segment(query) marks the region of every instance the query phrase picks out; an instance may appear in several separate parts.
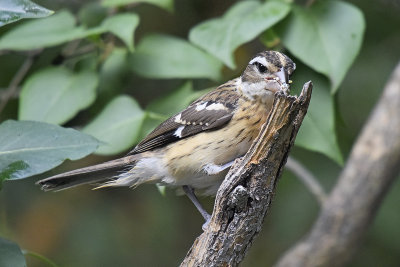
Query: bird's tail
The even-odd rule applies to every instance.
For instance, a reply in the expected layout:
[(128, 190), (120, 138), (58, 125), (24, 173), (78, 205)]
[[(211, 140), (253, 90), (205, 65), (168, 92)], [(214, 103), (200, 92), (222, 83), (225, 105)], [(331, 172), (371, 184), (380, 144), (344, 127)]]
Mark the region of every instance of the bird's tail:
[(89, 184), (100, 183), (111, 179), (116, 177), (131, 167), (136, 163), (138, 159), (138, 155), (131, 155), (125, 157), (95, 165), (75, 170), (60, 174), (38, 181), (37, 184), (41, 186), (43, 191), (57, 191), (73, 187), (84, 184)]

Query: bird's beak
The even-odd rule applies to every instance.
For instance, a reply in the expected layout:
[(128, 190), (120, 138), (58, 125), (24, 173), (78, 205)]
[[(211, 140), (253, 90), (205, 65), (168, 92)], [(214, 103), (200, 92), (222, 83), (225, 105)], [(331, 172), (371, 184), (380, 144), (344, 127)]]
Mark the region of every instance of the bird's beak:
[(287, 72), (286, 72), (284, 68), (282, 67), (279, 71), (274, 73), (275, 76), (279, 78), (282, 83), (288, 84), (289, 81)]

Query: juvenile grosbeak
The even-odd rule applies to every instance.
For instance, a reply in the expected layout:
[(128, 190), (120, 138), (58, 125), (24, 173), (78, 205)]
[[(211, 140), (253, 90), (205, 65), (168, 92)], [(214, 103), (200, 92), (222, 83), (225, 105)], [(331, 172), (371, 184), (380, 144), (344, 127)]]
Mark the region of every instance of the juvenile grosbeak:
[(229, 81), (190, 104), (186, 109), (163, 122), (132, 150), (127, 156), (100, 164), (60, 174), (38, 181), (44, 191), (64, 189), (87, 183), (103, 183), (97, 188), (119, 186), (126, 186), (133, 187), (145, 183), (155, 183), (177, 187), (182, 186), (184, 191), (199, 210), (205, 219), (209, 219), (208, 213), (202, 208), (193, 191), (206, 195), (215, 195), (221, 183), (234, 161), (246, 153), (265, 122), (272, 106), (275, 92), (282, 90), (288, 90), (289, 77), (295, 69), (295, 65), (292, 60), (282, 53), (273, 51), (264, 51), (253, 57), (241, 76)]

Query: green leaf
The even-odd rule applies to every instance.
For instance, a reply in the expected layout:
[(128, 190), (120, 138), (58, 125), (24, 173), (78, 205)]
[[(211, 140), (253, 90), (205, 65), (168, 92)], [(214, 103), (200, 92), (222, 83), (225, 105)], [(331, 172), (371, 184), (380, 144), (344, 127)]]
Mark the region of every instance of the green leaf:
[(20, 97), (19, 112), (19, 120), (30, 120), (41, 121), (56, 124), (63, 124), (72, 118), (81, 110), (89, 106), (94, 102), (96, 95), (96, 88), (98, 84), (98, 78), (96, 73), (89, 71), (84, 71), (80, 73), (73, 73), (69, 70), (63, 67), (53, 67), (38, 72), (28, 78), (23, 86)]
[(313, 91), (311, 101), (305, 118), (300, 129), (295, 142), (296, 145), (310, 150), (319, 152), (325, 155), (335, 161), (339, 164), (343, 164), (343, 160), (337, 140), (335, 128), (335, 122), (334, 101), (333, 97), (329, 92), (329, 82), (322, 76), (309, 69), (304, 66), (296, 70), (293, 77), (294, 85), (297, 90), (293, 90), (299, 92), (302, 86), (307, 81), (312, 80), (313, 84)]
[(69, 11), (62, 11), (50, 17), (40, 20), (30, 21), (18, 26), (7, 32), (0, 38), (0, 49), (21, 50), (29, 50), (54, 46), (77, 39), (84, 38), (93, 35), (98, 35), (105, 32), (110, 31), (118, 37), (128, 46), (130, 50), (133, 50), (133, 34), (139, 22), (139, 17), (135, 14), (120, 14), (107, 18), (100, 26), (88, 29), (82, 26), (76, 26), (76, 22), (74, 17)]
[(26, 262), (21, 250), (19, 246), (15, 243), (2, 238), (0, 238), (0, 266), (5, 267), (9, 266), (16, 267), (27, 267)]
[(168, 11), (172, 12), (173, 10), (173, 0), (103, 0), (102, 3), (104, 6), (111, 7), (117, 7), (130, 4), (141, 3), (149, 3), (167, 10)]
[(106, 19), (103, 23), (102, 26), (106, 28), (106, 29), (114, 34), (118, 37), (124, 42), (132, 53), (134, 49), (134, 42), (133, 35), (135, 30), (139, 23), (139, 17), (135, 14), (118, 14)]
[(331, 92), (335, 93), (358, 53), (361, 47), (365, 25), (364, 17), (361, 11), (351, 4), (339, 1), (318, 1), (310, 7), (293, 6), (292, 14), (288, 18), (277, 31), (280, 36), (285, 47), (294, 55), (310, 67), (319, 72), (329, 77), (331, 84)]
[(29, 21), (12, 29), (4, 34), (0, 39), (0, 49), (23, 50), (29, 50), (53, 46), (76, 39), (85, 37), (87, 34), (84, 28), (75, 26), (75, 19), (73, 15), (67, 11), (62, 11), (50, 17), (38, 20)]
[(137, 141), (145, 114), (136, 101), (128, 96), (119, 96), (111, 101), (97, 117), (88, 125), (82, 131), (93, 136), (106, 143), (101, 145), (96, 152), (97, 154), (108, 155), (116, 154), (124, 151), (132, 147)]
[(108, 9), (100, 5), (100, 3), (96, 2), (89, 2), (86, 4), (82, 5), (79, 9), (77, 16), (79, 22), (86, 27), (95, 27), (100, 25), (107, 16), (107, 14), (109, 11)]
[(161, 114), (155, 113), (149, 111), (145, 111), (145, 116), (141, 127), (140, 132), (137, 139), (139, 141), (143, 139), (153, 130), (161, 123), (167, 119), (168, 119), (168, 116), (165, 116)]
[(107, 103), (110, 97), (114, 96), (124, 87), (123, 78), (126, 74), (130, 73), (128, 62), (127, 58), (128, 52), (125, 48), (114, 48), (105, 60), (101, 67), (100, 72), (99, 97), (107, 97)]
[(150, 78), (209, 78), (215, 80), (219, 80), (221, 76), (220, 71), (222, 65), (218, 60), (184, 40), (165, 35), (155, 34), (144, 37), (138, 45), (136, 51), (131, 58), (131, 64), (133, 71), (142, 76)]
[(185, 108), (194, 100), (193, 95), (195, 94), (193, 90), (192, 84), (189, 80), (180, 87), (171, 93), (165, 96), (159, 98), (153, 101), (147, 106), (146, 110), (168, 116), (171, 116), (179, 112)]
[(245, 43), (252, 40), (264, 31), (283, 19), (287, 15), (290, 10), (290, 6), (282, 2), (270, 1), (263, 4), (257, 1), (241, 1), (231, 7), (222, 18), (212, 19), (204, 22), (194, 27), (190, 32), (189, 37), (190, 41), (194, 43), (208, 52), (218, 58), (231, 68), (235, 68), (235, 66), (233, 54), (236, 48)]
[(28, 0), (2, 0), (0, 7), (0, 27), (7, 24), (26, 18), (37, 18), (46, 17), (53, 14), (54, 12), (32, 2)]
[(0, 180), (15, 179), (19, 179), (42, 173), (59, 165), (66, 159), (77, 160), (91, 153), (97, 148), (99, 143), (95, 138), (79, 132), (73, 129), (63, 128), (59, 126), (41, 122), (25, 121), (15, 121), (9, 120), (0, 124)]

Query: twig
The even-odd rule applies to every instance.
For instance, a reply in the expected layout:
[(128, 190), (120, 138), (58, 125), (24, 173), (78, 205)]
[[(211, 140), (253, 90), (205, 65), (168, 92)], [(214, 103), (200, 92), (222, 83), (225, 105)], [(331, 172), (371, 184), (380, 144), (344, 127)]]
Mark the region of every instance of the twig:
[(400, 62), (395, 70), (382, 95), (364, 127), (354, 146), (344, 169), (339, 178), (337, 183), (325, 203), (313, 227), (305, 238), (288, 251), (277, 263), (277, 267), (298, 266), (345, 266), (360, 244), (380, 205), (382, 200), (393, 181), (397, 178), (400, 170)]
[(267, 120), (260, 133), (244, 157), (236, 161), (225, 178), (218, 191), (215, 202), (212, 216), (209, 224), (205, 231), (196, 240), (180, 266), (236, 266), (240, 263), (251, 246), (254, 239), (261, 230), (264, 218), (271, 204), (277, 182), (281, 174), (289, 152), (293, 144), (299, 128), (306, 113), (311, 96), (311, 82), (305, 85), (301, 94), (298, 98), (280, 93), (276, 94), (273, 108)]
[(40, 52), (36, 51), (34, 52), (33, 52), (26, 58), (24, 62), (14, 76), (10, 83), (8, 88), (2, 96), (0, 100), (0, 115), (3, 110), (12, 96), (16, 95), (18, 88), (18, 86), (25, 76), (29, 70), (33, 63), (34, 59), (34, 57)]
[(285, 167), (297, 176), (299, 179), (308, 189), (316, 198), (321, 206), (323, 206), (327, 198), (327, 195), (325, 191), (314, 175), (306, 168), (299, 162), (292, 157), (288, 157), (287, 163), (286, 163)]

